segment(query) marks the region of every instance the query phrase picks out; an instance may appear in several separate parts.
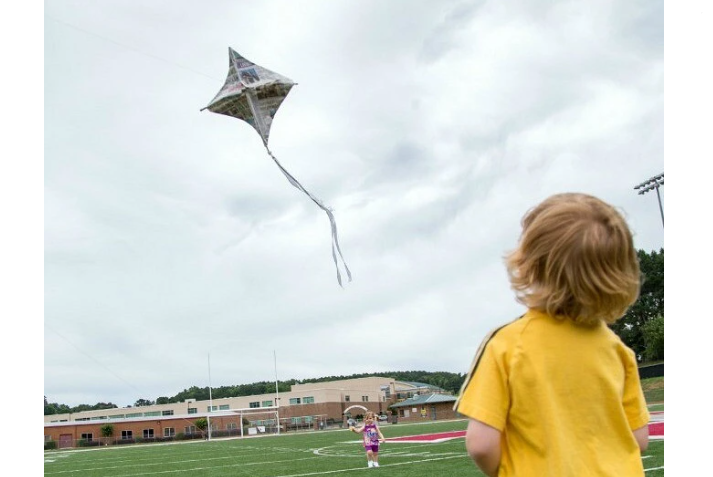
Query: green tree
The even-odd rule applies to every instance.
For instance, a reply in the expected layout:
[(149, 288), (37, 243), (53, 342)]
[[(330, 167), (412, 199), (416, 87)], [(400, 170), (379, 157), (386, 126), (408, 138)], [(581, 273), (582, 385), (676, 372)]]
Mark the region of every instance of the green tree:
[(111, 424), (106, 424), (102, 426), (101, 426), (100, 430), (102, 437), (106, 439), (112, 437), (114, 433), (114, 426)]
[(646, 324), (660, 315), (663, 323), (664, 309), (664, 252), (662, 248), (659, 252), (653, 251), (649, 254), (639, 249), (638, 254), (642, 276), (642, 284), (639, 297), (622, 318), (612, 325), (612, 329), (620, 336), (623, 342), (633, 349), (639, 360), (648, 359), (646, 352), (646, 344), (644, 336), (644, 331)]
[(664, 317), (660, 315), (655, 318), (647, 322), (643, 327), (643, 334), (645, 346), (644, 359), (650, 361), (662, 360), (664, 357)]
[(154, 401), (149, 400), (145, 399), (139, 399), (135, 402), (134, 407), (149, 406), (154, 404)]
[(208, 423), (207, 418), (197, 418), (194, 423), (197, 429), (203, 432), (208, 428)]
[(45, 395), (44, 402), (44, 415), (50, 415), (71, 413), (72, 409), (68, 405), (55, 403), (48, 403), (46, 396)]

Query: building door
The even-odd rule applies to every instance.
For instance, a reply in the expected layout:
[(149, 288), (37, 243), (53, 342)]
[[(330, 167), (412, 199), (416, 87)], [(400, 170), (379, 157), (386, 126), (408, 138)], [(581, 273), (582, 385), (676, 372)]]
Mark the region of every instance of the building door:
[(59, 444), (59, 448), (69, 448), (73, 447), (73, 443), (74, 439), (72, 434), (62, 434), (60, 435)]
[(434, 405), (432, 405), (430, 411), (431, 409), (431, 418), (432, 420), (436, 420), (437, 419), (436, 410), (436, 406)]

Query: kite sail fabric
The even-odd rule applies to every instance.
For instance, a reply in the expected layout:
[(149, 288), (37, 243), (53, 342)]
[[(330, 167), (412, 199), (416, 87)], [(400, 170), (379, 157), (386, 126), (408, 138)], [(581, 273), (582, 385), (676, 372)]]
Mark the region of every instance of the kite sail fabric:
[(269, 155), (291, 184), (304, 193), (327, 214), (331, 224), (332, 246), (332, 254), (336, 269), (338, 284), (342, 286), (342, 279), (338, 261), (339, 256), (350, 282), (352, 278), (351, 273), (343, 258), (338, 241), (336, 222), (332, 211), (300, 184), (280, 163), (270, 150), (268, 144), (270, 130), (275, 114), (291, 89), (296, 84), (292, 80), (249, 61), (234, 50), (229, 47), (229, 71), (224, 85), (218, 93), (202, 111), (206, 109), (212, 112), (238, 118), (248, 123), (258, 132)]
[(226, 81), (222, 88), (205, 109), (213, 112), (230, 116), (246, 121), (259, 133), (265, 146), (267, 146), (271, 124), (277, 110), (291, 89), (296, 83), (285, 77), (253, 63), (243, 57), (231, 48), (229, 48), (229, 69)]

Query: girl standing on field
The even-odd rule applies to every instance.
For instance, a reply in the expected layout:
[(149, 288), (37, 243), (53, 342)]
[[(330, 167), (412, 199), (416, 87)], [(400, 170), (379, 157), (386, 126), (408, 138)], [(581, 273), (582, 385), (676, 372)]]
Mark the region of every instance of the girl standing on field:
[(364, 420), (364, 425), (360, 427), (349, 426), (349, 430), (356, 433), (362, 433), (363, 437), (363, 444), (366, 452), (368, 467), (379, 467), (378, 459), (379, 443), (386, 441), (378, 426), (374, 412), (370, 411), (367, 411)]

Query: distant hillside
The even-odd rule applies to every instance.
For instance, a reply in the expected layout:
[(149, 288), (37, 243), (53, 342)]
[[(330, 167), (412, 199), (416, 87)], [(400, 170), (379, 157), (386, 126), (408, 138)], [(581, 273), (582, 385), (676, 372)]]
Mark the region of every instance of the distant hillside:
[[(377, 376), (393, 378), (398, 381), (420, 382), (437, 386), (456, 394), (459, 390), (465, 376), (459, 373), (415, 371), (396, 371), (392, 372), (355, 374), (347, 376), (330, 376), (318, 378), (300, 380), (299, 383), (314, 383)], [(211, 389), (213, 399), (235, 397), (273, 393), (275, 390), (275, 382), (262, 381), (257, 383), (229, 386), (215, 387)], [(181, 402), (187, 399), (206, 400), (210, 398), (208, 387), (198, 387), (194, 386), (168, 398), (158, 398), (156, 403), (166, 403)], [(284, 381), (279, 381), (279, 392), (289, 392), (292, 385), (298, 383), (296, 379)]]
[[(313, 383), (378, 376), (391, 378), (398, 381), (415, 382), (424, 383), (440, 387), (452, 393), (457, 395), (466, 374), (443, 372), (411, 371), (395, 371), (391, 372), (354, 374), (346, 376), (330, 376), (318, 378), (299, 380), (292, 379), (279, 381), (279, 392), (289, 392), (293, 384), (300, 383)], [(275, 393), (275, 381), (262, 381), (249, 384), (216, 387), (210, 388), (193, 386), (180, 392), (172, 397), (159, 397), (154, 401), (142, 398), (136, 400), (135, 407), (147, 405), (183, 402), (187, 399), (208, 400), (211, 396), (215, 399)], [(112, 403), (99, 403), (92, 405), (83, 404), (73, 407), (62, 404), (48, 403), (45, 397), (45, 415), (80, 412), (81, 411), (117, 408), (118, 406)]]

